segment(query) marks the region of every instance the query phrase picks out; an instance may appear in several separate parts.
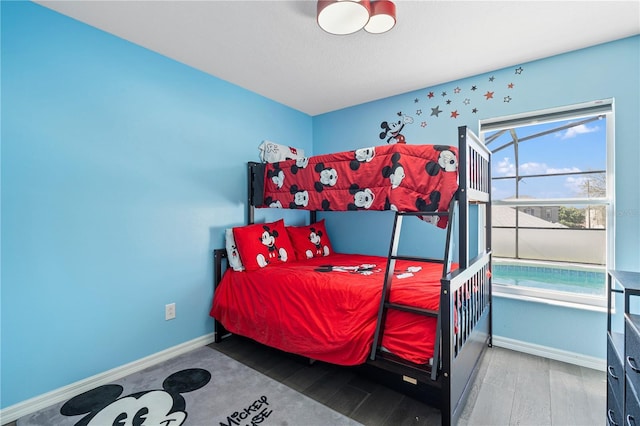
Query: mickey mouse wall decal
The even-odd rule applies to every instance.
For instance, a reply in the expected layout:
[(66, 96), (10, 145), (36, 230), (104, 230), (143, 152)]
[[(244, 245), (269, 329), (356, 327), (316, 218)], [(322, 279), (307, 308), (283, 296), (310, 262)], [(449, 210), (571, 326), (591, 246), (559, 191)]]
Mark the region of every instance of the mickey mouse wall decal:
[(381, 122), (380, 127), (383, 131), (379, 135), (380, 139), (386, 139), (386, 143), (391, 143), (406, 144), (405, 136), (400, 133), (404, 128), (405, 124), (413, 123), (413, 118), (409, 116), (405, 115), (401, 112), (398, 112), (397, 115), (402, 118), (398, 120), (385, 121)]
[(72, 398), (61, 407), (60, 413), (65, 416), (72, 416), (85, 415), (74, 426), (134, 425), (150, 425), (179, 426), (184, 424), (187, 417), (185, 398), (180, 394), (194, 391), (203, 387), (210, 381), (211, 375), (207, 370), (195, 368), (180, 371), (168, 376), (164, 381), (161, 389), (143, 391), (120, 397), (123, 391), (123, 387), (115, 384), (103, 385)]

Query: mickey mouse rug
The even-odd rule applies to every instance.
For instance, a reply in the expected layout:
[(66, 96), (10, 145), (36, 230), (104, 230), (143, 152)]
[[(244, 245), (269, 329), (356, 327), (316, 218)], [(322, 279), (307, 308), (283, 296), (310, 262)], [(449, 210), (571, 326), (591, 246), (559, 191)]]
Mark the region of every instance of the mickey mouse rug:
[(18, 419), (17, 426), (61, 426), (65, 425), (86, 426), (172, 426), (191, 425), (195, 426), (318, 425), (358, 425), (360, 424), (209, 347), (203, 347), (148, 368), (121, 379), (85, 392), (59, 404)]

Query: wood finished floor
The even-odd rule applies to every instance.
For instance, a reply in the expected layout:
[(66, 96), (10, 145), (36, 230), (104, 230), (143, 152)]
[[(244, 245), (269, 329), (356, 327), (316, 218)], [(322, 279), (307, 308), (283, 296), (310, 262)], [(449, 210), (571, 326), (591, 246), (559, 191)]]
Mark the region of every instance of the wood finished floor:
[[(579, 426), (602, 425), (606, 424), (606, 374), (602, 372), (500, 348), (495, 347), (487, 349), (460, 420), (459, 426), (546, 425)], [(352, 369), (318, 362), (310, 366), (302, 359), (258, 344), (250, 340), (232, 335), (221, 343), (209, 346), (363, 424), (369, 426), (439, 425), (441, 421), (439, 410), (395, 391), (363, 376)], [(10, 422), (7, 426), (15, 426), (15, 422)]]
[[(606, 421), (606, 373), (497, 347), (492, 347), (486, 352), (459, 423), (460, 426), (492, 425), (530, 425), (535, 426), (550, 425), (577, 426), (604, 425)], [(280, 382), (367, 426), (439, 425), (441, 419), (439, 410), (406, 396), (367, 378), (350, 368), (336, 366), (318, 362), (309, 366), (304, 360), (263, 346), (244, 338), (233, 336), (220, 343), (210, 346)]]

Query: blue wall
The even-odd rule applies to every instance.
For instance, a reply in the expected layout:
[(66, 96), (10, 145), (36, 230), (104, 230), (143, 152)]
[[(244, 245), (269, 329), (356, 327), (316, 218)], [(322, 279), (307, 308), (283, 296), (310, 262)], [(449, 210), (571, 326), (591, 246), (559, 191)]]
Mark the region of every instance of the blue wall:
[[(213, 322), (208, 316), (212, 293), (211, 249), (223, 246), (223, 228), (245, 223), (246, 160), (258, 161), (258, 146), (265, 138), (311, 151), (312, 121), (309, 116), (215, 78), (32, 3), (2, 1), (2, 251), (1, 336), (2, 408), (119, 366), (212, 332)], [(175, 301), (178, 318), (165, 322), (164, 305)]]
[[(313, 117), (313, 141), (315, 154), (386, 143), (379, 136), (382, 121), (407, 120), (402, 132), (408, 143), (426, 143), (456, 145), (457, 127), (465, 124), (477, 133), (479, 129), (479, 120), (484, 119), (608, 98), (615, 98), (616, 194), (615, 266), (622, 270), (640, 271), (640, 166), (640, 104), (640, 37), (638, 36), (589, 48), (464, 79)], [(606, 358), (606, 318), (604, 313), (546, 305), (496, 297), (494, 301), (494, 335), (598, 358)], [(386, 254), (391, 227), (391, 215), (385, 213), (342, 214), (340, 221), (329, 221), (328, 228), (336, 251), (356, 251), (360, 247), (374, 254)], [(421, 225), (417, 220), (411, 223), (400, 246), (409, 254), (413, 252), (434, 256), (442, 252), (442, 233)]]
[[(477, 131), (478, 119), (610, 97), (616, 98), (617, 198), (616, 260), (618, 268), (639, 270), (639, 193), (639, 66), (640, 36), (523, 65), (524, 72), (516, 74), (516, 67), (374, 102), (313, 118), (29, 2), (2, 2), (2, 182), (1, 359), (3, 408), (212, 332), (208, 313), (212, 291), (211, 249), (223, 246), (222, 229), (245, 222), (245, 161), (257, 159), (257, 146), (264, 138), (303, 148), (309, 153), (321, 153), (381, 144), (379, 123), (395, 119), (399, 111), (413, 119), (402, 131), (409, 143), (455, 144), (456, 127), (465, 124)], [(532, 325), (536, 307), (527, 306), (532, 315), (518, 315), (525, 307), (496, 299), (495, 331), (497, 335), (553, 347), (568, 338), (566, 349), (604, 358), (604, 314), (578, 318), (565, 311)], [(390, 228), (388, 212), (364, 214), (338, 213), (340, 220), (328, 223), (337, 250), (386, 253)], [(164, 304), (177, 303), (177, 319), (164, 321)], [(436, 98), (442, 111), (437, 118), (430, 115)], [(425, 239), (438, 242), (442, 234), (434, 229)], [(594, 348), (576, 344), (583, 339), (599, 342)], [(304, 216), (290, 214), (287, 223), (303, 222)], [(550, 341), (539, 330), (559, 330)], [(459, 118), (450, 118), (453, 110), (461, 112)], [(424, 246), (424, 238), (409, 243)], [(445, 105), (445, 90), (452, 102)], [(484, 96), (493, 90), (495, 98)]]

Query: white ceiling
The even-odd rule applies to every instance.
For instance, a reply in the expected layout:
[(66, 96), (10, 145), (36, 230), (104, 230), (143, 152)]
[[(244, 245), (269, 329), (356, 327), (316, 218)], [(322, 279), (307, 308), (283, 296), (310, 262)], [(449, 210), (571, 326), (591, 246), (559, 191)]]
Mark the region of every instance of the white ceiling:
[(45, 1), (37, 3), (247, 89), (311, 115), (315, 115), (374, 100), (419, 89), (630, 36), (640, 33), (640, 0), (612, 1), (419, 1), (397, 0), (397, 25), (389, 32), (378, 36), (362, 31), (348, 36), (336, 36), (325, 33), (316, 24), (316, 1), (106, 1), (94, 0), (72, 1)]

